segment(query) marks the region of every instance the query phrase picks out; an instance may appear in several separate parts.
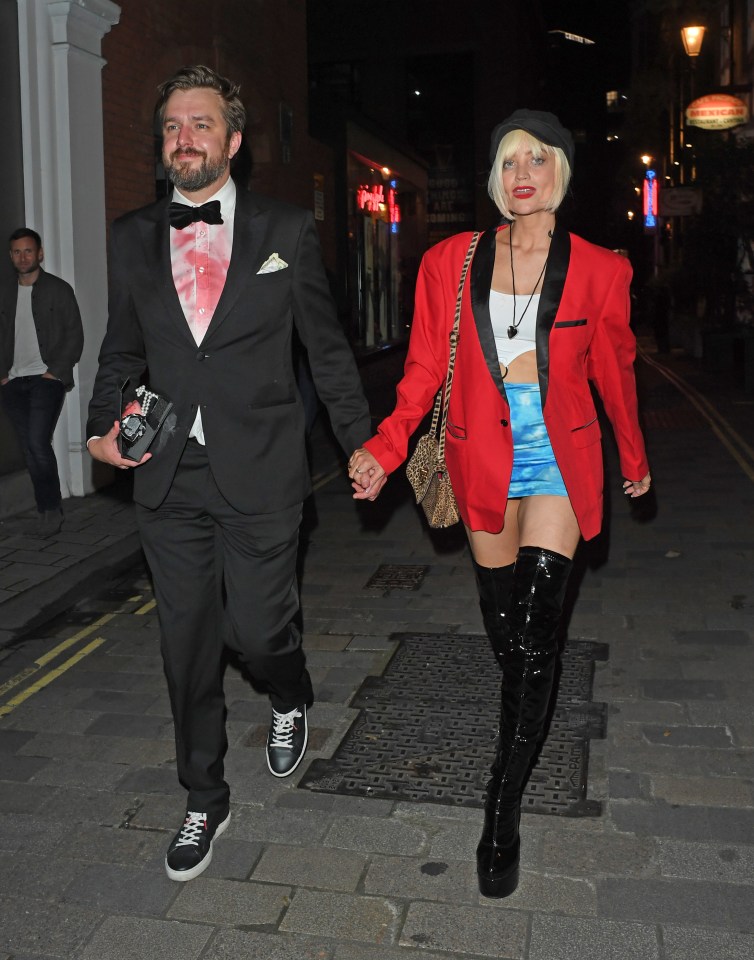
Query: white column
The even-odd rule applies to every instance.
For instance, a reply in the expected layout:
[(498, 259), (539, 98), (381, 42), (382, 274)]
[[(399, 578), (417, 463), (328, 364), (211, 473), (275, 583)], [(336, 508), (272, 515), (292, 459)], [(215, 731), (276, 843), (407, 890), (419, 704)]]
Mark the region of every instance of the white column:
[(121, 8), (110, 0), (18, 0), (26, 223), (41, 233), (45, 251), (44, 268), (68, 281), (74, 289), (82, 316), (85, 338), (84, 354), (74, 373), (76, 385), (68, 395), (54, 438), (63, 496), (79, 496), (92, 491), (92, 463), (86, 451), (84, 431), (88, 404), (96, 371), (97, 354), (104, 332), (107, 314), (107, 274), (101, 69), (105, 62), (101, 56), (101, 39), (119, 20)]

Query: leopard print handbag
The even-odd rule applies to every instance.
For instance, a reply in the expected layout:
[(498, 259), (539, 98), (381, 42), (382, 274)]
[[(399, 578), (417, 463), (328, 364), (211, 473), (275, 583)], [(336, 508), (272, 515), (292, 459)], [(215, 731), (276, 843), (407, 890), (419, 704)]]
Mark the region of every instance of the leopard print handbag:
[(448, 368), (445, 383), (438, 393), (435, 402), (430, 430), (419, 438), (414, 451), (406, 466), (406, 474), (415, 494), (416, 503), (421, 505), (430, 528), (445, 528), (459, 522), (460, 516), (445, 462), (444, 452), (448, 410), (458, 338), (463, 290), (468, 270), (481, 233), (475, 231), (467, 252), (460, 277), (453, 328), (450, 335), (450, 348)]

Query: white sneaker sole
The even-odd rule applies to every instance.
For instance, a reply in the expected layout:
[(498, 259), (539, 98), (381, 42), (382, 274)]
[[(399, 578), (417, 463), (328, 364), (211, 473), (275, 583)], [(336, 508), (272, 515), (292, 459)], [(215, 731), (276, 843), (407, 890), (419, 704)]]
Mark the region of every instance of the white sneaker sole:
[(166, 856), (165, 861), (165, 867), (167, 875), (172, 881), (183, 882), (189, 881), (195, 878), (205, 871), (211, 862), (213, 853), (212, 849), (214, 841), (219, 836), (225, 831), (229, 824), (231, 819), (231, 814), (229, 813), (225, 820), (217, 827), (206, 855), (197, 865), (189, 870), (181, 871), (174, 871), (168, 864)]

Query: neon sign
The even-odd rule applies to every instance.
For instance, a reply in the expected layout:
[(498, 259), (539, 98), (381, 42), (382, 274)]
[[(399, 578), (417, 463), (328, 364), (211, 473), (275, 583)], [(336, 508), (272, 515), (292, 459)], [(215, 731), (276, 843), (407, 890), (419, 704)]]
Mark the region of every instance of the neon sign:
[(384, 193), (382, 185), (362, 185), (357, 188), (356, 197), (359, 208), (371, 213), (380, 211), (380, 206), (384, 204)]
[[(360, 185), (356, 191), (356, 198), (357, 206), (368, 213), (382, 215), (390, 223), (395, 225), (401, 222), (400, 206), (397, 199), (397, 191), (394, 185), (396, 181), (392, 181), (386, 197), (383, 184), (373, 185)], [(398, 232), (396, 227), (392, 232)]]
[(645, 175), (643, 189), (643, 204), (644, 224), (645, 228), (654, 229), (657, 225), (659, 183), (656, 178), (656, 173), (653, 169), (648, 169)]
[(396, 190), (392, 188), (388, 192), (388, 199), (387, 203), (388, 209), (388, 219), (391, 224), (396, 224), (400, 222), (401, 218), (400, 206), (399, 205), (396, 198)]

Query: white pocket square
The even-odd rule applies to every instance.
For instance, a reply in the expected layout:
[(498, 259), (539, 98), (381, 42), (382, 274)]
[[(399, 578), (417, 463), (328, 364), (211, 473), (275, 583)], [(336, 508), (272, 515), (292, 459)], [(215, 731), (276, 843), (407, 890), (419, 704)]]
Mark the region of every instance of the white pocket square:
[(280, 258), (277, 252), (274, 252), (268, 257), (257, 272), (257, 274), (264, 274), (278, 271), (288, 267), (288, 263)]

